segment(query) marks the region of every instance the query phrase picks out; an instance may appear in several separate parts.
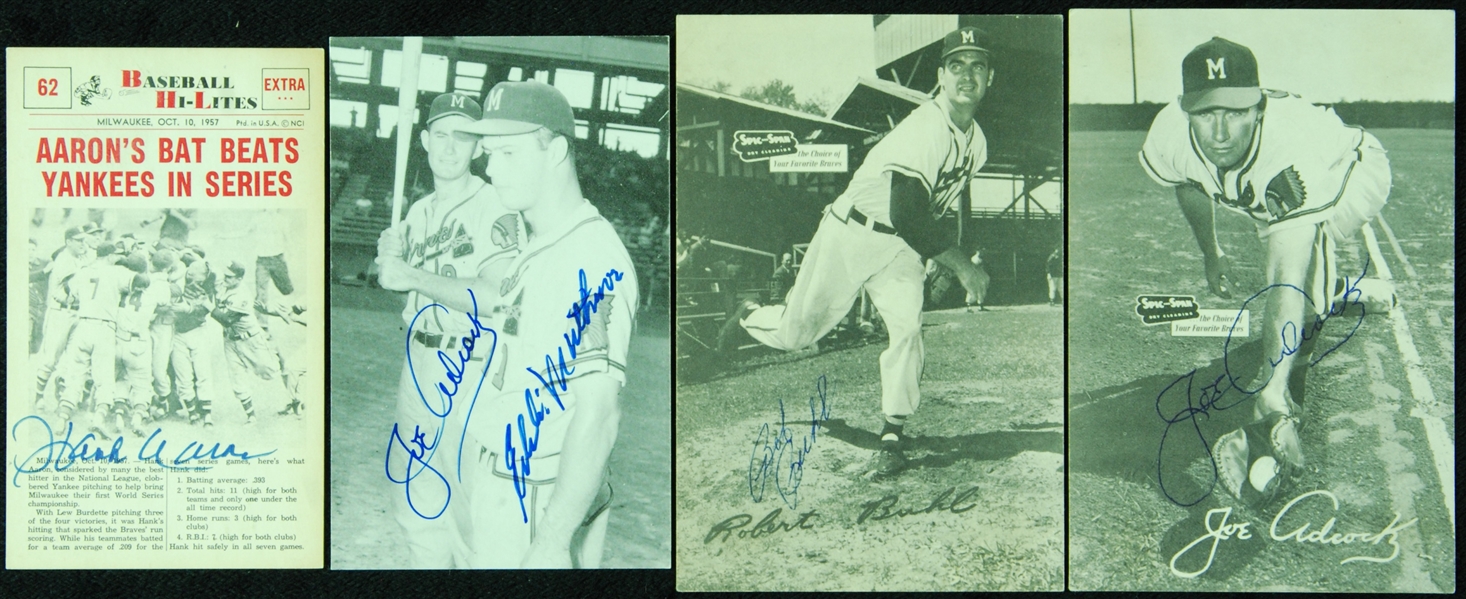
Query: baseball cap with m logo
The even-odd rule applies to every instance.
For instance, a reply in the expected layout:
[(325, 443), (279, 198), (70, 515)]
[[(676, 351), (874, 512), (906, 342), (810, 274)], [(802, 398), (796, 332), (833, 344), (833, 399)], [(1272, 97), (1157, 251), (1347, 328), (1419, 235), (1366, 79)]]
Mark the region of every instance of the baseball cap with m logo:
[(1188, 113), (1219, 108), (1245, 109), (1260, 103), (1262, 96), (1259, 84), (1256, 60), (1249, 48), (1219, 37), (1214, 38), (1194, 48), (1182, 61), (1183, 93), (1179, 99), (1180, 107)]

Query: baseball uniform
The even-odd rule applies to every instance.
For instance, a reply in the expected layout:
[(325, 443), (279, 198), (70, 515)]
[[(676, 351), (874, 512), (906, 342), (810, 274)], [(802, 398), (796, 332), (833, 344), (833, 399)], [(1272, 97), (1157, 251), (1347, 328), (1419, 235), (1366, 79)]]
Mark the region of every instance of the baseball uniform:
[[(1212, 198), (1217, 205), (1252, 218), (1263, 238), (1273, 231), (1320, 225), (1315, 251), (1318, 256), (1309, 284), (1310, 297), (1324, 298), (1333, 296), (1331, 286), (1337, 277), (1332, 250), (1333, 240), (1350, 236), (1383, 207), (1390, 188), (1390, 169), (1384, 150), (1376, 138), (1360, 128), (1345, 125), (1331, 109), (1313, 105), (1295, 95), (1265, 89), (1261, 120), (1255, 127), (1247, 155), (1233, 169), (1219, 169), (1204, 156), (1191, 131), (1186, 113), (1174, 102), (1162, 109), (1154, 121), (1139, 156), (1143, 168), (1158, 183), (1169, 186), (1190, 185)], [(1312, 303), (1320, 315), (1328, 311), (1329, 301)]]
[[(464, 501), (453, 501), (459, 517), (473, 533), (469, 543), (469, 565), (474, 568), (518, 568), (536, 534), (555, 486), (561, 450), (569, 424), (576, 412), (576, 380), (593, 373), (603, 373), (625, 386), (627, 356), (639, 293), (633, 262), (611, 224), (587, 201), (548, 230), (531, 237), (509, 268), (491, 317), (499, 344), (491, 374), (473, 414), (463, 444)], [(538, 441), (520, 482), (524, 492), (522, 504), (505, 447), (512, 442), (517, 458), (525, 457), (519, 426), (526, 426), (527, 436), (534, 437), (536, 428), (527, 422), (527, 397), (549, 409), (537, 429)], [(605, 481), (582, 525), (588, 526), (607, 513), (611, 491)], [(580, 566), (592, 567), (599, 562), (598, 541), (587, 540)], [(559, 391), (557, 403), (542, 379)], [(582, 303), (582, 290), (589, 295), (589, 304)]]
[(62, 413), (70, 414), (78, 404), (85, 382), (90, 378), (93, 382), (93, 394), (103, 412), (115, 396), (112, 389), (116, 379), (115, 374), (118, 314), (132, 287), (135, 273), (127, 268), (114, 264), (110, 259), (99, 259), (71, 276), (67, 284), (68, 291), (77, 300), (76, 322), (59, 365), (58, 377), (66, 381), (62, 388), (60, 404)]
[(210, 339), (205, 327), (208, 316), (215, 304), (215, 275), (200, 258), (189, 265), (181, 293), (172, 305), (174, 334), (170, 358), (175, 377), (175, 385), (180, 403), (189, 411), (191, 424), (202, 418), (206, 424), (212, 424), (213, 371), (209, 348), (211, 340), (217, 344), (217, 338)]
[[(784, 305), (760, 306), (740, 322), (753, 338), (776, 349), (793, 350), (808, 346), (827, 334), (848, 312), (863, 286), (885, 322), (891, 345), (880, 355), (883, 412), (890, 417), (912, 415), (919, 404), (918, 384), (923, 362), (920, 317), (922, 307), (924, 272), (922, 261), (953, 246), (952, 236), (940, 228), (939, 219), (967, 190), (972, 176), (986, 161), (986, 139), (976, 122), (963, 132), (933, 100), (921, 104), (871, 150), (844, 193), (827, 208)], [(894, 174), (918, 181), (927, 195), (926, 205), (917, 205), (891, 191)]]
[(39, 403), (56, 369), (77, 319), (75, 301), (67, 292), (66, 284), (72, 275), (95, 260), (95, 252), (88, 248), (80, 258), (67, 248), (63, 248), (55, 257), (48, 268), (49, 276), (47, 298), (47, 306), (42, 335), (41, 349), (37, 356), (40, 362), (37, 372), (36, 389), (37, 399)]
[(121, 411), (124, 405), (139, 415), (151, 404), (152, 396), (153, 341), (150, 329), (158, 307), (171, 301), (169, 286), (164, 282), (160, 284), (155, 277), (149, 275), (150, 285), (137, 297), (128, 299), (119, 309), (117, 324), (117, 347), (118, 363), (122, 371), (116, 388), (114, 409)]
[[(254, 299), (242, 281), (231, 287), (226, 283), (218, 295), (217, 305), (213, 312), (216, 321), (224, 325), (224, 346), (234, 393), (249, 419), (254, 420), (254, 408), (251, 395), (252, 378), (257, 374), (266, 380), (273, 380), (279, 375), (278, 364), (278, 355), (264, 330), (255, 317)], [(237, 271), (242, 276), (242, 268)]]
[[(410, 461), (409, 451), (419, 449), (411, 443), (417, 432), (425, 433), (425, 444), (433, 447), (420, 459), (448, 480), (446, 488), (429, 473), (414, 481), (435, 480), (398, 487), (394, 495), (394, 516), (407, 532), (412, 568), (446, 568), (462, 560), (464, 535), (454, 523), (453, 514), (442, 509), (458, 485), (458, 452), (466, 406), (486, 369), (489, 352), (486, 345), (476, 349), (465, 366), (457, 388), (463, 390), (451, 399), (442, 397), (436, 383), (445, 379), (444, 364), (460, 356), (462, 339), (474, 331), (466, 314), (432, 306), (436, 301), (417, 292), (408, 292), (406, 306), (402, 313), (410, 362), (405, 364), (399, 381), (396, 426), (404, 445), (390, 448), (387, 469), (400, 482), (404, 472), (418, 473), (424, 466)], [(493, 188), (476, 176), (472, 175), (462, 198), (439, 198), (435, 192), (411, 205), (404, 222), (408, 266), (452, 278), (473, 278), (489, 273), (502, 273), (518, 249), (519, 214), (504, 209)], [(476, 298), (481, 314), (487, 315), (492, 298)], [(414, 380), (413, 367), (423, 381)]]

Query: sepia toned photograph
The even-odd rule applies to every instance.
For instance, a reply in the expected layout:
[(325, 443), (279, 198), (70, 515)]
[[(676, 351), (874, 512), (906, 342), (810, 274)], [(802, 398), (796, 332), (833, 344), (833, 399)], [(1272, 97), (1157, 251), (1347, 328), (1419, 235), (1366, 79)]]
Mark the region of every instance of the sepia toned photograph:
[(671, 563), (670, 132), (669, 45), (667, 37), (411, 37), (331, 39), (330, 264), (332, 359), (331, 568), (338, 569), (670, 568)]
[(678, 16), (676, 148), (677, 588), (682, 591), (888, 591), (1061, 590), (1063, 586), (1063, 318), (1064, 312), (1062, 20), (1059, 16), (923, 15)]
[(1454, 402), (1455, 294), (1455, 14), (1449, 11), (1077, 10), (1070, 12), (1068, 165), (1070, 278), (1068, 345), (1069, 589), (1110, 591), (1453, 593), (1456, 589)]

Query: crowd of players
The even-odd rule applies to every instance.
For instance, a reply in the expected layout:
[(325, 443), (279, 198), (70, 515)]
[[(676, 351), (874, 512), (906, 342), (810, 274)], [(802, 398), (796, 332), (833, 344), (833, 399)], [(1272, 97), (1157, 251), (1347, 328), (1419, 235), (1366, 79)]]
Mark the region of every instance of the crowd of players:
[(197, 210), (166, 209), (142, 225), (161, 222), (155, 237), (145, 232), (118, 235), (104, 227), (98, 215), (89, 214), (87, 222), (65, 229), (62, 247), (46, 252), (38, 239), (30, 239), (30, 352), (36, 368), (35, 414), (53, 414), (61, 424), (90, 413), (93, 432), (103, 437), (128, 431), (143, 437), (145, 425), (175, 418), (193, 425), (213, 426), (214, 362), (221, 332), (232, 387), (249, 424), (255, 422), (252, 376), (271, 381), (280, 376), (286, 395), (280, 415), (300, 415), (304, 407), (298, 394), (304, 370), (301, 359), (285, 359), (302, 346), (305, 307), (297, 302), (281, 246), (267, 242), (260, 246), (253, 291), (244, 282), (246, 267), (236, 261), (210, 264), (206, 248), (187, 239), (197, 220)]

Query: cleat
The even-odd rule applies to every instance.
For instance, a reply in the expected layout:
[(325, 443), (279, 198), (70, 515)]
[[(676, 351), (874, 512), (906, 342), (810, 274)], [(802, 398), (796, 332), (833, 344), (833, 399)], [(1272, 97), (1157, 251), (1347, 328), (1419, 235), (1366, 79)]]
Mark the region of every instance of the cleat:
[(907, 467), (907, 461), (901, 448), (899, 441), (881, 441), (881, 448), (867, 469), (866, 478), (873, 480), (879, 480), (894, 477)]

